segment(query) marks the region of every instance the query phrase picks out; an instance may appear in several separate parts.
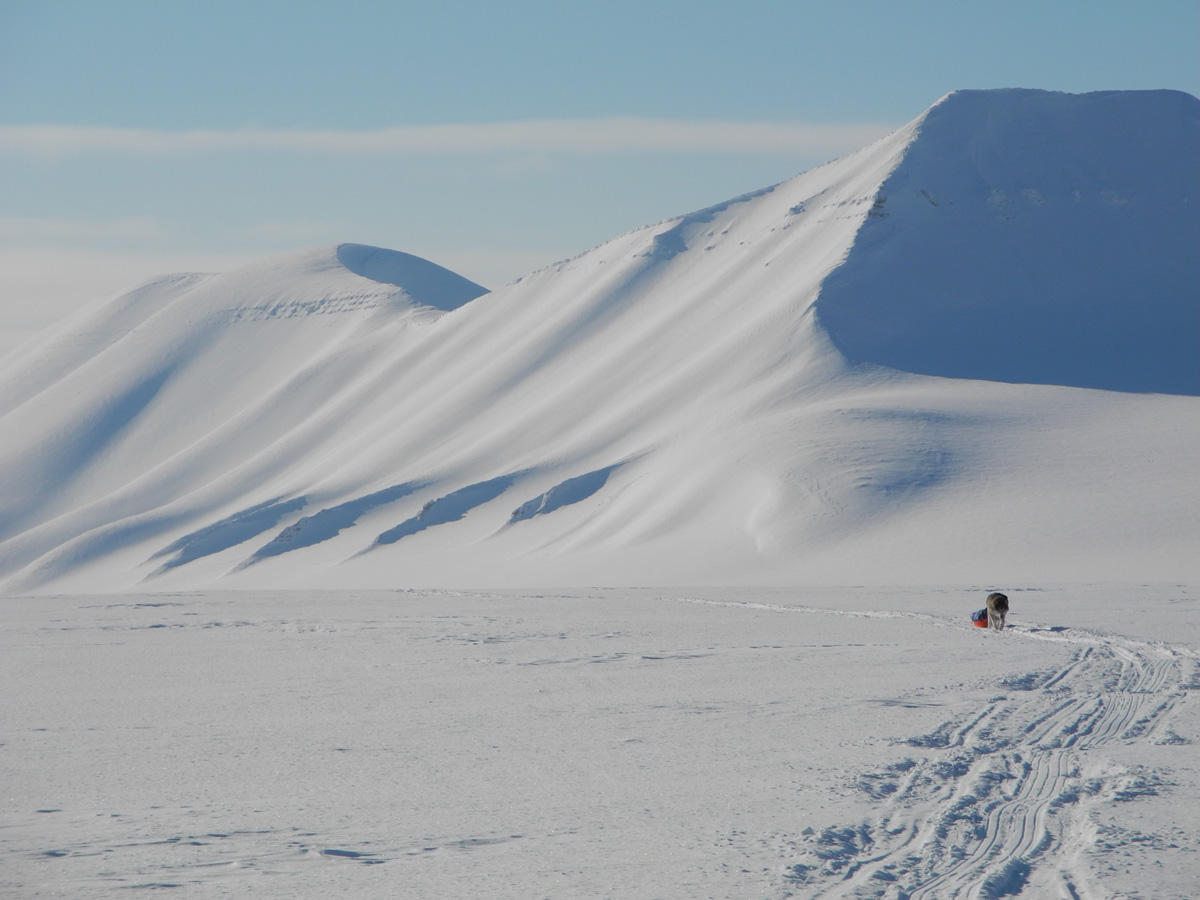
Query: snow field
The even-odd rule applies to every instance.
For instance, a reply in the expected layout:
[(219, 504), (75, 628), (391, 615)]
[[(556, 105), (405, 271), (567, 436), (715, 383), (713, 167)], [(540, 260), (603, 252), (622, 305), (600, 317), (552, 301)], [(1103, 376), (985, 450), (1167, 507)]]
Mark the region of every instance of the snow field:
[[(1200, 791), (1192, 750), (1200, 729), (1191, 695), (1199, 683), (1194, 586), (1072, 585), (1010, 592), (1013, 628), (1001, 635), (979, 631), (966, 618), (987, 587), (426, 592), (237, 592), (50, 597), (5, 602), (0, 661), (7, 685), (2, 710), (6, 796), (3, 890), (13, 896), (105, 897), (159, 887), (181, 897), (443, 896), (812, 897), (1187, 896), (1197, 873), (1196, 804)], [(1126, 635), (1105, 627), (1137, 616)]]

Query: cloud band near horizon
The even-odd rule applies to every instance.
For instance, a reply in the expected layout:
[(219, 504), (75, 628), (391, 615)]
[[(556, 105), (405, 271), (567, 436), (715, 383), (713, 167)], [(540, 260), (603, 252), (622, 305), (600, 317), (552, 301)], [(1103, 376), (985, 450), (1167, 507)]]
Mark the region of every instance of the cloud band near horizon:
[(63, 125), (0, 125), (0, 152), (35, 155), (212, 153), (263, 150), (294, 152), (352, 154), (388, 154), (526, 152), (544, 153), (607, 154), (643, 152), (842, 153), (866, 145), (898, 127), (891, 123), (812, 124), (781, 122), (746, 122), (662, 119), (630, 117), (540, 120), (469, 124), (399, 126), (370, 130), (315, 130), (251, 128), (231, 130), (165, 130)]

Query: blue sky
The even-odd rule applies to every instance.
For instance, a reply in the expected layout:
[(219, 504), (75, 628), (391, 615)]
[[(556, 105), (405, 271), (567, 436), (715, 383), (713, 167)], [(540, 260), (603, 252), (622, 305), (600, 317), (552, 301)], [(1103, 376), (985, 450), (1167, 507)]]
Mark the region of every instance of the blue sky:
[(323, 243), (360, 241), (418, 253), (491, 287), (631, 229), (770, 184), (854, 149), (916, 115), (955, 88), (1034, 87), (1068, 91), (1171, 88), (1200, 94), (1200, 5), (1191, 0), (1003, 0), (933, 0), (545, 2), (309, 2), (305, 0), (0, 0), (0, 348), (77, 304), (165, 270), (226, 268), (252, 257)]

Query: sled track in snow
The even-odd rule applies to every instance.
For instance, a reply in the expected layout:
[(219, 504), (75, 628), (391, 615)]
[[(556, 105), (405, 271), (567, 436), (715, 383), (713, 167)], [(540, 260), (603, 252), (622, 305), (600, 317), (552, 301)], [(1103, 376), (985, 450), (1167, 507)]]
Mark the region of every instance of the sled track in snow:
[[(1093, 804), (1157, 793), (1155, 776), (1122, 767), (1093, 752), (1113, 743), (1179, 743), (1165, 721), (1199, 680), (1198, 654), (1190, 649), (1071, 629), (1069, 633), (1034, 627), (1016, 627), (1004, 633), (1011, 639), (1043, 640), (1078, 645), (1072, 661), (1049, 677), (1032, 675), (1017, 679), (981, 711), (942, 724), (936, 731), (901, 742), (915, 748), (911, 757), (881, 773), (861, 773), (866, 786), (886, 782), (893, 790), (881, 799), (870, 821), (810, 836), (804, 856), (786, 867), (784, 897), (896, 900), (990, 900), (1020, 893), (1036, 866), (1053, 865), (1060, 898), (1071, 900), (1102, 894), (1089, 883), (1085, 855), (1095, 842), (1095, 828), (1088, 815)], [(681, 598), (681, 602), (735, 606), (808, 614), (919, 619), (941, 627), (970, 628), (943, 617), (891, 612), (857, 612)]]

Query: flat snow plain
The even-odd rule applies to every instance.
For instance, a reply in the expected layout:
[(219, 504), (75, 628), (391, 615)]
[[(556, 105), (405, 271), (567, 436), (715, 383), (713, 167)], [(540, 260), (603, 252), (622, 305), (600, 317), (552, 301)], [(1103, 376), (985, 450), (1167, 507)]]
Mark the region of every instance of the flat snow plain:
[(1013, 613), (1003, 635), (972, 628), (967, 619), (991, 585), (885, 588), (572, 589), (556, 592), (491, 591), (231, 592), (9, 598), (0, 607), (0, 741), (4, 791), (0, 892), (5, 897), (126, 897), (159, 890), (171, 897), (806, 898), (1185, 898), (1200, 880), (1200, 721), (1199, 584), (1009, 587)]

